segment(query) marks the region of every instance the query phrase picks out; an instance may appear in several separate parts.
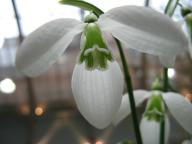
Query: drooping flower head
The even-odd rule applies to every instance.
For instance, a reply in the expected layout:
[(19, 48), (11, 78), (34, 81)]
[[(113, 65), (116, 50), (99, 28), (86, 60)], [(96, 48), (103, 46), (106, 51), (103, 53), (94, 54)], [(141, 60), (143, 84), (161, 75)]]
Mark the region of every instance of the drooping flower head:
[(154, 91), (149, 99), (147, 103), (146, 109), (141, 120), (140, 127), (143, 140), (143, 143), (146, 144), (159, 144), (160, 135), (161, 123), (163, 120), (165, 124), (165, 136), (164, 143), (167, 143), (169, 135), (170, 129), (170, 123), (167, 115), (165, 111), (165, 105), (163, 101), (162, 95), (160, 92), (156, 91)]
[[(157, 144), (159, 143), (160, 129), (160, 122), (161, 122), (163, 118), (165, 122), (165, 142), (167, 142), (169, 134), (170, 128), (169, 124), (169, 120), (166, 113), (164, 104), (165, 106), (165, 103), (169, 111), (176, 120), (188, 133), (192, 134), (192, 129), (191, 125), (192, 117), (190, 114), (192, 111), (192, 104), (186, 99), (181, 95), (176, 93), (171, 92), (163, 93), (159, 91), (154, 91), (136, 90), (134, 92), (136, 104), (137, 106), (141, 105), (144, 101), (148, 99), (147, 104), (147, 106), (142, 119), (141, 122), (140, 126), (144, 144), (152, 143)], [(113, 121), (115, 125), (121, 122), (124, 118), (130, 114), (129, 102), (127, 93), (123, 97), (122, 101), (121, 106)]]
[(126, 47), (158, 56), (163, 65), (168, 66), (172, 65), (177, 54), (179, 54), (188, 48), (189, 44), (181, 28), (168, 17), (150, 8), (134, 6), (124, 6), (116, 8), (110, 10), (98, 18), (92, 15), (86, 18), (85, 22), (80, 22), (73, 19), (60, 19), (52, 21), (42, 26), (28, 36), (21, 45), (17, 52), (16, 59), (16, 68), (27, 76), (36, 76), (46, 71), (51, 65), (57, 61), (58, 57), (62, 56), (65, 51), (76, 36), (80, 34), (82, 35), (81, 48), (77, 64), (74, 69), (72, 80), (72, 90), (78, 107), (83, 116), (93, 125), (98, 128), (104, 128), (109, 125), (120, 106), (123, 88), (123, 77), (117, 63), (114, 59), (106, 43), (102, 33), (107, 32), (111, 34), (123, 43)]
[(121, 100), (121, 96), (123, 89), (123, 77), (118, 63), (114, 61), (113, 57), (104, 39), (101, 31), (97, 23), (95, 23), (97, 19), (95, 15), (91, 14), (84, 21), (88, 23), (85, 27), (84, 31), (82, 35), (82, 40), (83, 42), (79, 58), (74, 70), (72, 78), (72, 89), (77, 106), (84, 117), (94, 126), (98, 128), (104, 128), (110, 124), (112, 119), (114, 115), (117, 111), (120, 106)]

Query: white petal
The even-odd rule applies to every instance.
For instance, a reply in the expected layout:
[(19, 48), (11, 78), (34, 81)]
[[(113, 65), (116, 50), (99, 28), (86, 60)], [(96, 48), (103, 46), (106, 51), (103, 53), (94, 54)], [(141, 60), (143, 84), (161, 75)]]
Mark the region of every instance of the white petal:
[(123, 87), (124, 82), (123, 80), (123, 76), (120, 69), (119, 65), (115, 62), (108, 62), (108, 69), (104, 71), (101, 71), (96, 69), (91, 71), (85, 69), (85, 64), (77, 64), (75, 67), (72, 78), (72, 88), (73, 94), (79, 110), (88, 122), (97, 128), (101, 129), (106, 127), (111, 123), (112, 119), (118, 110), (119, 109), (122, 97)]
[(42, 26), (35, 31), (30, 34), (23, 42), (19, 48), (18, 47), (16, 58), (16, 66), (18, 70), (25, 74), (29, 76), (35, 76), (40, 74), (46, 71), (52, 64), (56, 62), (57, 58), (62, 55), (75, 36), (81, 32), (82, 32), (83, 28), (83, 27), (80, 22), (77, 21), (72, 19), (59, 19), (50, 22)]
[[(143, 141), (143, 144), (159, 144), (160, 134), (160, 123), (155, 121), (150, 121), (146, 119), (148, 118), (143, 117), (140, 124), (140, 128)], [(165, 119), (165, 144), (167, 143), (170, 131), (170, 123), (168, 118), (166, 114)]]
[(171, 113), (180, 125), (187, 131), (191, 134), (192, 134), (192, 104), (185, 98), (181, 95), (176, 93), (168, 92), (170, 93), (165, 93), (164, 92), (163, 97), (168, 108)]
[[(124, 94), (122, 100), (121, 105), (119, 109), (112, 122), (115, 125), (119, 124), (122, 120), (126, 118), (131, 112), (129, 99), (128, 94)], [(150, 96), (150, 92), (143, 90), (136, 90), (134, 91), (135, 105), (138, 106), (145, 100)]]
[(171, 56), (172, 55), (167, 56), (166, 55), (162, 56), (159, 56), (159, 59), (163, 66), (165, 67), (172, 68), (174, 65), (176, 57), (175, 55)]
[(188, 41), (184, 33), (180, 27), (173, 21), (169, 17), (158, 12), (150, 8), (134, 6), (125, 6), (121, 7), (115, 8), (102, 15), (99, 19), (99, 24), (102, 30), (106, 31), (111, 32), (113, 36), (114, 36), (122, 42), (128, 47), (139, 51), (155, 55), (164, 56), (166, 53), (166, 56), (175, 56), (180, 53), (187, 49), (188, 49), (189, 45)]

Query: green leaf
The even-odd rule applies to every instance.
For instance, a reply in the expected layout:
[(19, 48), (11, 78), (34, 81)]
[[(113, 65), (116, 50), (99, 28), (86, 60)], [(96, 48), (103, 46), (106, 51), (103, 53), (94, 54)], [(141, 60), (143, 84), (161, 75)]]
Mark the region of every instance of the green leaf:
[(74, 6), (78, 7), (85, 10), (92, 11), (94, 12), (92, 13), (95, 13), (98, 17), (102, 14), (104, 13), (104, 12), (95, 6), (89, 3), (82, 0), (60, 0), (61, 5), (62, 4)]
[(169, 0), (169, 1), (165, 9), (165, 12), (163, 12), (171, 17), (173, 15), (176, 8), (179, 2), (179, 0)]

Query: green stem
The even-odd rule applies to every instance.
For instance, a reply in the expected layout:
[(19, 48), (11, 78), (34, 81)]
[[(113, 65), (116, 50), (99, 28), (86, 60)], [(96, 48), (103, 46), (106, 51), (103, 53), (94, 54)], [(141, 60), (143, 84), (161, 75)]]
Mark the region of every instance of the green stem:
[(167, 92), (169, 87), (169, 83), (168, 74), (168, 68), (165, 68), (164, 66), (163, 71), (163, 76), (164, 82), (163, 80), (164, 84), (163, 83), (164, 87), (163, 89), (165, 93), (166, 92)]
[[(165, 140), (164, 142), (165, 136), (165, 115), (162, 121), (161, 120), (160, 129), (160, 143), (158, 144), (164, 144)], [(169, 86), (168, 77), (168, 68), (163, 68), (163, 80), (164, 78), (163, 85), (164, 87), (163, 88), (164, 92), (167, 92), (168, 90), (168, 84)]]
[[(169, 0), (164, 12), (164, 13), (170, 17), (172, 17), (172, 15), (173, 15), (176, 8), (179, 2), (179, 0)], [(164, 66), (163, 71), (163, 75), (164, 85), (163, 83), (164, 87), (163, 89), (165, 93), (166, 91), (167, 93), (169, 85), (168, 72), (168, 68), (165, 68)], [(165, 140), (165, 116), (160, 125), (160, 144), (164, 144)]]
[(129, 96), (131, 111), (132, 111), (132, 116), (135, 132), (137, 140), (137, 144), (142, 144), (142, 140), (140, 130), (139, 128), (137, 115), (136, 110), (134, 97), (132, 85), (131, 78), (129, 72), (129, 68), (127, 63), (126, 60), (121, 44), (119, 40), (115, 38), (115, 40), (117, 44), (119, 51), (121, 59), (123, 65), (124, 75), (125, 73), (125, 78), (127, 85), (128, 92)]
[[(129, 95), (130, 104), (131, 108), (133, 121), (135, 131), (136, 141), (137, 139), (137, 144), (142, 144), (142, 140), (141, 133), (139, 127), (138, 120), (137, 116), (135, 103), (133, 91), (131, 80), (131, 78), (129, 72), (128, 64), (127, 64), (125, 56), (120, 42), (118, 39), (114, 38), (118, 47), (121, 58), (122, 64), (123, 64), (123, 68), (125, 76), (126, 83)], [(65, 4), (72, 5), (78, 7), (79, 7), (86, 10), (92, 11), (99, 17), (101, 14), (105, 13), (104, 12), (95, 6), (87, 2), (80, 0), (61, 0), (60, 3)]]
[(93, 13), (99, 17), (100, 15), (104, 13), (104, 12), (95, 6), (89, 3), (82, 0), (60, 0), (61, 5), (62, 4), (75, 6), (85, 10), (92, 11), (93, 11)]
[(171, 15), (173, 15), (176, 8), (179, 3), (179, 0), (169, 0), (167, 5), (164, 11), (165, 14), (171, 17), (173, 16)]

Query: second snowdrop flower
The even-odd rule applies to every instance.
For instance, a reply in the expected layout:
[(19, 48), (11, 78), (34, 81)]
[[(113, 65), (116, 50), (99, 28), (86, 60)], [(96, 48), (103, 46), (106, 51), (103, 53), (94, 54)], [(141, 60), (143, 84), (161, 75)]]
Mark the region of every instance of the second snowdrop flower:
[(165, 123), (165, 137), (164, 142), (165, 144), (167, 143), (170, 130), (170, 123), (168, 118), (165, 112), (165, 106), (162, 97), (161, 93), (159, 92), (154, 91), (148, 101), (146, 109), (141, 120), (140, 127), (143, 140), (143, 143), (146, 144), (159, 144), (160, 134), (161, 121), (164, 121)]
[[(192, 134), (192, 129), (191, 125), (192, 117), (190, 114), (192, 111), (192, 104), (185, 98), (181, 95), (176, 93), (170, 92), (165, 93), (158, 91), (135, 90), (134, 93), (136, 105), (138, 106), (148, 99), (148, 102), (146, 110), (141, 121), (141, 125), (140, 125), (143, 138), (144, 142), (144, 144), (155, 144), (159, 142), (160, 124), (161, 119), (164, 117), (165, 123), (165, 141), (169, 140), (168, 139), (169, 131), (169, 121), (164, 109), (164, 103), (165, 103), (169, 111), (176, 120), (188, 133)], [(130, 114), (130, 106), (127, 93), (123, 97), (122, 101), (121, 106), (113, 121), (113, 124), (117, 124)], [(153, 134), (152, 138), (149, 134)]]

